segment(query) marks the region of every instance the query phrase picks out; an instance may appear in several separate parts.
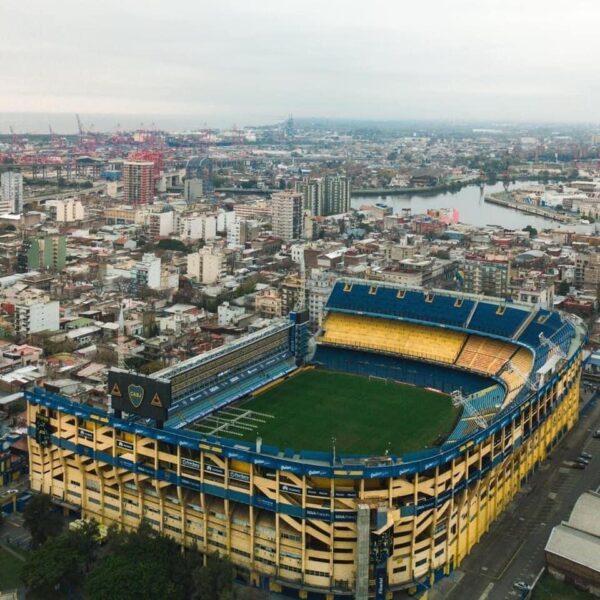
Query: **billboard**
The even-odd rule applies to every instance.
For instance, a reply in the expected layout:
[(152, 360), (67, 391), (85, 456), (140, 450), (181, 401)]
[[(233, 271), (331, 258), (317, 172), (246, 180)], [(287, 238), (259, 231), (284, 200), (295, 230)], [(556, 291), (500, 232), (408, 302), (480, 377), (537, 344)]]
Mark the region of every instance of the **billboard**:
[(158, 421), (166, 421), (168, 417), (168, 410), (171, 404), (171, 382), (166, 380), (152, 378), (147, 376), (116, 369), (111, 369), (108, 374), (108, 392), (111, 397), (112, 408)]

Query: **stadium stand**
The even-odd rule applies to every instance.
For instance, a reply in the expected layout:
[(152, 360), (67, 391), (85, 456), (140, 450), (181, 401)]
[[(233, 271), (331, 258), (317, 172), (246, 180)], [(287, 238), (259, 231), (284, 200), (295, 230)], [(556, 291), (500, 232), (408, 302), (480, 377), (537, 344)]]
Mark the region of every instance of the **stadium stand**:
[(517, 346), (502, 341), (475, 335), (470, 335), (456, 361), (456, 365), (481, 372), (491, 375), (496, 374), (504, 365), (507, 361), (515, 352)]
[(399, 290), (393, 287), (355, 283), (349, 283), (337, 282), (327, 303), (327, 309), (357, 312), (367, 312), (372, 315), (391, 316), (402, 317), (406, 319), (425, 320), (459, 327), (463, 327), (474, 305), (474, 300), (466, 298), (459, 298), (436, 293), (412, 290)]
[(477, 374), (458, 370), (440, 365), (424, 363), (406, 358), (396, 357), (365, 351), (359, 351), (320, 344), (317, 349), (313, 362), (335, 371), (350, 372), (365, 376), (373, 376), (407, 383), (421, 387), (436, 389), (448, 394), (457, 389), (462, 389), (464, 394), (471, 394), (486, 388), (490, 387), (490, 379)]
[(442, 363), (450, 364), (455, 361), (466, 338), (465, 334), (449, 330), (435, 330), (431, 327), (405, 322), (391, 321), (378, 318), (330, 313), (323, 324), (324, 333), (320, 340), (324, 343), (385, 352)]
[(530, 314), (529, 310), (521, 308), (515, 308), (508, 305), (501, 305), (484, 302), (480, 302), (477, 307), (469, 323), (469, 328), (478, 331), (506, 338), (512, 338), (521, 325)]

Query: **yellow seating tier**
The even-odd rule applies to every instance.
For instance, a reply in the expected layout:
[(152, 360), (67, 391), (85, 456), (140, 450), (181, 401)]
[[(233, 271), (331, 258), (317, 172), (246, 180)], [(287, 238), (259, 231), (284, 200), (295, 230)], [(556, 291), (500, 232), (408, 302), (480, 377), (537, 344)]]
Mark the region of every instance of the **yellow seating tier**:
[(342, 345), (387, 352), (412, 357), (450, 364), (455, 361), (467, 335), (453, 331), (428, 327), (410, 323), (359, 316), (330, 313), (325, 320), (323, 326), (324, 332), (320, 340), (325, 343)]
[(456, 362), (457, 365), (473, 370), (492, 375), (497, 373), (504, 365), (515, 351), (516, 347), (512, 344), (476, 335), (471, 335), (465, 344), (463, 349)]

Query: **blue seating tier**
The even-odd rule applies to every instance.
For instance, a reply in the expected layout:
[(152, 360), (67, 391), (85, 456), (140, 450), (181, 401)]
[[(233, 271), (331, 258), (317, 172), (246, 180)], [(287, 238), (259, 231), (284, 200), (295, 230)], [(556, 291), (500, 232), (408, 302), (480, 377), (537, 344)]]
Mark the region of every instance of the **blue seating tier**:
[(507, 306), (503, 307), (492, 303), (480, 302), (475, 310), (469, 324), (469, 328), (481, 332), (508, 338), (512, 337), (530, 314), (528, 310)]
[(366, 376), (370, 375), (398, 381), (421, 387), (429, 387), (448, 393), (461, 388), (464, 395), (468, 395), (490, 387), (490, 379), (473, 373), (407, 359), (362, 351), (358, 351), (340, 348), (334, 348), (320, 345), (317, 349), (313, 362), (328, 369)]
[(450, 325), (458, 327), (464, 327), (475, 302), (469, 299), (462, 299), (437, 293), (428, 295), (424, 292), (406, 290), (401, 298), (398, 293), (398, 289), (366, 284), (353, 283), (350, 291), (344, 291), (345, 282), (339, 282), (334, 286), (326, 307), (333, 310), (337, 309), (382, 316), (397, 317)]

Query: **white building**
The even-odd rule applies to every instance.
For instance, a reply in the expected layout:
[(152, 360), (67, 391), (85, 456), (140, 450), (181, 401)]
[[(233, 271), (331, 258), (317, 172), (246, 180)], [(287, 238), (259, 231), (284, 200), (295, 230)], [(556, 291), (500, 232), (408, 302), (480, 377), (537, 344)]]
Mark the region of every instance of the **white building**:
[(161, 289), (161, 259), (150, 252), (143, 255), (143, 256), (141, 261), (136, 264), (133, 271), (133, 279), (137, 287), (147, 287), (153, 289)]
[(225, 326), (234, 325), (244, 316), (245, 312), (243, 307), (230, 306), (229, 302), (224, 302), (218, 306), (217, 312), (218, 316), (218, 322), (219, 326)]
[(290, 247), (291, 257), (292, 261), (298, 264), (301, 262), (302, 257), (304, 253), (305, 245), (301, 244), (295, 244)]
[(46, 331), (59, 331), (60, 306), (58, 301), (50, 301), (48, 297), (41, 297), (19, 300), (15, 305), (15, 333), (20, 337), (25, 337), (31, 334)]
[(4, 173), (0, 177), (0, 212), (7, 213), (23, 213), (23, 178), (21, 173), (9, 171)]
[(171, 210), (166, 210), (163, 212), (153, 212), (148, 214), (149, 235), (154, 239), (167, 237), (174, 232), (175, 212)]
[(213, 215), (202, 215), (194, 214), (180, 217), (179, 222), (179, 236), (186, 239), (195, 240), (201, 239), (208, 241), (215, 239), (217, 232), (217, 218)]
[(194, 253), (187, 255), (187, 270), (188, 276), (196, 278), (200, 283), (209, 284), (215, 283), (218, 279), (221, 272), (224, 261), (224, 254), (219, 250), (214, 248), (206, 247)]
[(303, 199), (302, 194), (288, 191), (273, 193), (272, 200), (273, 208), (272, 227), (274, 235), (281, 238), (286, 241), (290, 241), (302, 238), (304, 226)]
[(329, 273), (322, 273), (315, 269), (311, 272), (311, 279), (308, 280), (307, 285), (308, 290), (307, 305), (309, 313), (309, 321), (314, 326), (321, 326), (324, 314), (325, 306), (335, 283), (335, 276)]
[(47, 207), (53, 207), (55, 212), (55, 221), (63, 223), (67, 223), (84, 220), (85, 216), (85, 211), (81, 200), (73, 198), (66, 199), (60, 199), (47, 202)]
[(233, 211), (220, 211), (217, 215), (217, 232), (227, 232), (229, 227), (236, 221), (236, 213)]

